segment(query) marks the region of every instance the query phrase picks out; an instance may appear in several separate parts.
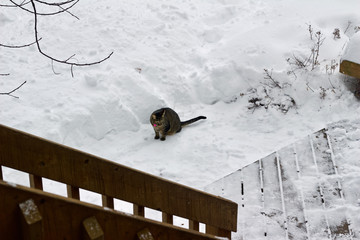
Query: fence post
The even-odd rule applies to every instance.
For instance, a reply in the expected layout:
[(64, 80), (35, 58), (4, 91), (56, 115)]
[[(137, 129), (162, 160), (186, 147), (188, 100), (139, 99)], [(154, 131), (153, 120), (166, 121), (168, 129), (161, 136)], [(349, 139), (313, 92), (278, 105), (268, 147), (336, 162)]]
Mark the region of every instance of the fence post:
[(212, 235), (220, 237), (225, 237), (229, 239), (231, 239), (231, 231), (226, 230), (211, 226), (207, 225), (206, 226), (206, 233)]
[(71, 198), (75, 199), (80, 200), (80, 197), (79, 188), (71, 186), (72, 185), (67, 185), (67, 194), (69, 198)]
[(102, 195), (102, 206), (105, 207), (112, 209), (114, 209), (114, 199), (105, 195)]
[(191, 220), (189, 220), (189, 229), (192, 230), (199, 231), (199, 222)]
[(145, 217), (145, 210), (144, 206), (136, 205), (138, 204), (133, 204), (133, 214), (138, 216)]
[(38, 190), (43, 190), (43, 186), (42, 179), (41, 177), (31, 174), (29, 174), (30, 186), (31, 188), (40, 189)]
[(166, 223), (173, 224), (173, 215), (163, 212), (162, 213), (162, 222)]
[(22, 215), (21, 219), (21, 223), (23, 238), (25, 240), (39, 240), (43, 239), (42, 218), (38, 209), (36, 205), (32, 199), (30, 199), (18, 205), (21, 211)]

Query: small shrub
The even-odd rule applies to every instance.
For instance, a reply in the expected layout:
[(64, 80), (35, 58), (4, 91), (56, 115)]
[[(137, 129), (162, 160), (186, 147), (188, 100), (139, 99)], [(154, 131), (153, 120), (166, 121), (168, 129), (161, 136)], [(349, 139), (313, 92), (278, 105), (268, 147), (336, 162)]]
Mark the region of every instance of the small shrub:
[(340, 32), (339, 28), (335, 28), (333, 32), (333, 34), (334, 40), (342, 38), (340, 36)]

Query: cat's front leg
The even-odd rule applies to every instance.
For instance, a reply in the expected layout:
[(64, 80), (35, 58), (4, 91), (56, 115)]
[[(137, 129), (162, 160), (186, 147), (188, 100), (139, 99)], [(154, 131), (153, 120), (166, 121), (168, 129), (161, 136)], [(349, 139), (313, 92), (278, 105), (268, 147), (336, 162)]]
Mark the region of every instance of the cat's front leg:
[(165, 131), (160, 131), (161, 136), (160, 140), (163, 141), (167, 140), (166, 139), (166, 136)]
[(159, 131), (158, 133), (155, 129), (154, 132), (155, 130), (155, 135), (154, 139), (159, 139), (160, 138)]

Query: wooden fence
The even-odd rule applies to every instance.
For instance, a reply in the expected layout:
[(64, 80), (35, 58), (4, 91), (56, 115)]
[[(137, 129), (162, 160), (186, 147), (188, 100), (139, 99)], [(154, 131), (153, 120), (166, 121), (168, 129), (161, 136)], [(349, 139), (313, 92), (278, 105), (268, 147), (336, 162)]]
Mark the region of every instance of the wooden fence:
[[(169, 229), (165, 227), (173, 223), (173, 216), (178, 216), (189, 220), (189, 230), (183, 229), (189, 233), (193, 232), (198, 237), (184, 238), (182, 239), (202, 239), (198, 236), (204, 235), (205, 239), (212, 239), (209, 235), (231, 238), (231, 231), (237, 231), (237, 204), (228, 200), (199, 191), (140, 171), (61, 145), (28, 134), (23, 132), (0, 125), (0, 165), (29, 173), (31, 187), (42, 190), (42, 178), (50, 179), (67, 185), (68, 199), (62, 199), (46, 193), (33, 190), (18, 189), (18, 195), (39, 199), (53, 199), (53, 205), (49, 204), (42, 214), (49, 214), (51, 209), (62, 209), (65, 202), (71, 209), (71, 219), (65, 217), (59, 221), (65, 225), (72, 219), (79, 219), (83, 217), (80, 209), (90, 208), (92, 212), (96, 209), (103, 214), (99, 221), (100, 225), (112, 219), (111, 215), (119, 214), (123, 217), (119, 212), (105, 210), (114, 208), (114, 199), (118, 199), (133, 203), (134, 219), (150, 222), (144, 218), (145, 208), (155, 209), (162, 212), (162, 223), (157, 223), (162, 230), (156, 230), (156, 234), (162, 231), (165, 235), (173, 231), (174, 227)], [(79, 189), (85, 189), (102, 195), (102, 203), (105, 209), (79, 202), (80, 198)], [(120, 228), (115, 225), (106, 225), (105, 232), (106, 236), (115, 236), (119, 231), (132, 232), (139, 230), (139, 223), (129, 224), (124, 228)], [(3, 232), (9, 233), (10, 226), (4, 225), (0, 216), (0, 237)], [(0, 195), (4, 195), (3, 191), (11, 192), (15, 189), (8, 186), (1, 185)], [(199, 223), (205, 224), (207, 234), (199, 233)], [(65, 227), (59, 226), (56, 236), (60, 239), (61, 234), (65, 233)], [(5, 203), (11, 205), (8, 200), (0, 198), (0, 204)], [(0, 167), (0, 179), (2, 179), (2, 172)], [(135, 239), (131, 237), (120, 239)], [(158, 238), (162, 239), (176, 239), (174, 238)], [(77, 199), (75, 203), (73, 199)]]

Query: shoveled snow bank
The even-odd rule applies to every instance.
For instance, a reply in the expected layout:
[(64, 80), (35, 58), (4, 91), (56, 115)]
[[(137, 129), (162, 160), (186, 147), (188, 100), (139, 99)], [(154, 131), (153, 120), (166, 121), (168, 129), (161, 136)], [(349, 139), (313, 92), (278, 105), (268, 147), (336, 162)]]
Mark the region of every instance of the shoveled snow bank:
[(342, 60), (345, 60), (360, 64), (360, 30), (350, 38), (349, 42), (346, 47), (346, 49), (342, 57)]

